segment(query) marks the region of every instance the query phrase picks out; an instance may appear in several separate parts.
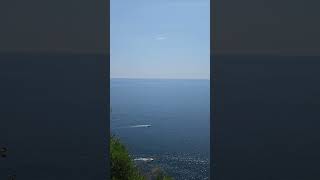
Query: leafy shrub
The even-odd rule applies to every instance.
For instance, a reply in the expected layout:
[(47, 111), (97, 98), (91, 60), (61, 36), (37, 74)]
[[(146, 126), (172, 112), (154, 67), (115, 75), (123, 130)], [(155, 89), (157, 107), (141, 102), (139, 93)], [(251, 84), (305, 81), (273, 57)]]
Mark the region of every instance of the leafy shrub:
[(145, 179), (139, 172), (135, 166), (127, 150), (123, 144), (121, 144), (120, 140), (114, 136), (112, 136), (110, 140), (110, 148), (111, 168), (111, 179), (114, 180), (145, 180)]
[[(113, 136), (112, 136), (110, 140), (110, 147), (111, 169), (111, 179), (114, 180), (146, 180), (146, 177), (142, 176), (141, 174), (135, 165), (126, 148), (120, 141), (117, 137)], [(152, 177), (152, 179), (161, 180), (173, 180), (172, 178), (166, 175), (165, 174), (162, 170), (159, 169), (155, 171), (157, 172), (152, 172), (152, 174), (155, 174), (155, 177)]]

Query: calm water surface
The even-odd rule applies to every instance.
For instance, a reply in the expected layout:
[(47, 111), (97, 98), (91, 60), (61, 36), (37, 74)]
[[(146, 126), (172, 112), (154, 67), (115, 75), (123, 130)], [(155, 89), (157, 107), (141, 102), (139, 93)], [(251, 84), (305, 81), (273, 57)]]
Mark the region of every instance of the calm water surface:
[(208, 179), (209, 171), (209, 147), (210, 129), (209, 125), (210, 117), (210, 80), (172, 80), (150, 79), (111, 79), (111, 104), (112, 108), (111, 121), (111, 133), (120, 137), (122, 141), (126, 144), (131, 154), (136, 158), (154, 158), (154, 161), (150, 163), (145, 163), (144, 167), (162, 167), (165, 171), (176, 179)]

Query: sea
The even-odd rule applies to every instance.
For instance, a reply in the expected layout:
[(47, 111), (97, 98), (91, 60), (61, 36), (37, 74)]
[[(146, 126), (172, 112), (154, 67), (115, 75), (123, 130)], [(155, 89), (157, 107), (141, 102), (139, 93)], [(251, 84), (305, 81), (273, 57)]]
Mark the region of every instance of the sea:
[[(160, 168), (176, 180), (204, 180), (209, 178), (210, 140), (210, 80), (163, 79), (120, 79), (115, 78), (110, 81), (111, 118), (110, 122), (111, 134), (119, 137), (126, 146), (133, 158), (137, 160), (140, 166), (144, 167), (144, 171), (150, 171), (154, 168)], [(146, 161), (151, 158), (154, 161)]]
[[(119, 136), (134, 158), (154, 158), (153, 162), (145, 163), (147, 167), (161, 167), (170, 175), (176, 179), (207, 179), (209, 174), (209, 166), (214, 167), (213, 179), (226, 180), (252, 180), (261, 179), (302, 180), (318, 180), (320, 176), (319, 166), (320, 158), (320, 120), (320, 56), (306, 56), (258, 55), (234, 55), (216, 56), (213, 63), (217, 63), (217, 111), (209, 124), (210, 96), (209, 80), (115, 79), (111, 79), (111, 133)], [(0, 144), (8, 148), (8, 157), (0, 159), (0, 179), (7, 179), (11, 175), (16, 175), (16, 179), (51, 180), (61, 179), (94, 180), (107, 179), (106, 174), (107, 168), (106, 155), (108, 124), (106, 113), (110, 108), (106, 106), (105, 93), (105, 56), (88, 55), (2, 54), (0, 58)], [(213, 154), (209, 154), (209, 139), (214, 139)], [(214, 160), (211, 166), (209, 157)]]

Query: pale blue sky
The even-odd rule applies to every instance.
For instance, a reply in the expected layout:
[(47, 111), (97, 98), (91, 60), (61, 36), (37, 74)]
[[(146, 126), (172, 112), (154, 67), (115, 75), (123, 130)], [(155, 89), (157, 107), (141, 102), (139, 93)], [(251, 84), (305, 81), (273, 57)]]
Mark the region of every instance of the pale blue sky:
[(110, 36), (111, 66), (111, 78), (148, 78), (181, 79), (210, 79), (210, 0), (111, 0), (111, 13), (110, 24), (111, 32)]

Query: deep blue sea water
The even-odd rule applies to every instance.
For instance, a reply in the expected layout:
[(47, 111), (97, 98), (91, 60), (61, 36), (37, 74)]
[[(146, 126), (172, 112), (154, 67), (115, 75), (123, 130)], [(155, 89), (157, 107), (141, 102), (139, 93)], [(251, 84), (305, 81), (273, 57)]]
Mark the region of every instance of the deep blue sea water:
[[(52, 179), (100, 180), (106, 178), (105, 148), (108, 144), (105, 138), (106, 128), (105, 105), (105, 91), (103, 79), (105, 57), (101, 56), (38, 55), (0, 55), (0, 100), (0, 143), (9, 148), (8, 157), (0, 161), (0, 179), (7, 179), (8, 173), (15, 173), (18, 179), (31, 179), (35, 180)], [(320, 57), (270, 56), (236, 56), (217, 57), (219, 61), (219, 79), (223, 81), (223, 108), (219, 109), (219, 116), (213, 121), (216, 143), (214, 149), (216, 169), (214, 175), (220, 180), (248, 180), (267, 179), (296, 180), (318, 180), (320, 176), (319, 166), (320, 158), (320, 120)], [(113, 79), (111, 83), (112, 132), (120, 136), (135, 157), (151, 157), (156, 159), (151, 165), (160, 166), (177, 179), (204, 179), (208, 173), (209, 141), (209, 81), (185, 80), (119, 80)], [(132, 125), (145, 125), (151, 124), (151, 128), (125, 128)]]
[[(210, 120), (210, 80), (176, 80), (154, 79), (111, 79), (110, 87), (112, 112), (111, 115), (111, 133), (117, 135), (127, 146), (130, 152), (134, 158), (154, 158), (154, 162), (149, 162), (144, 166), (160, 167), (177, 180), (190, 179), (201, 180), (208, 179), (209, 174)], [(137, 125), (151, 125), (151, 127), (137, 127)]]

